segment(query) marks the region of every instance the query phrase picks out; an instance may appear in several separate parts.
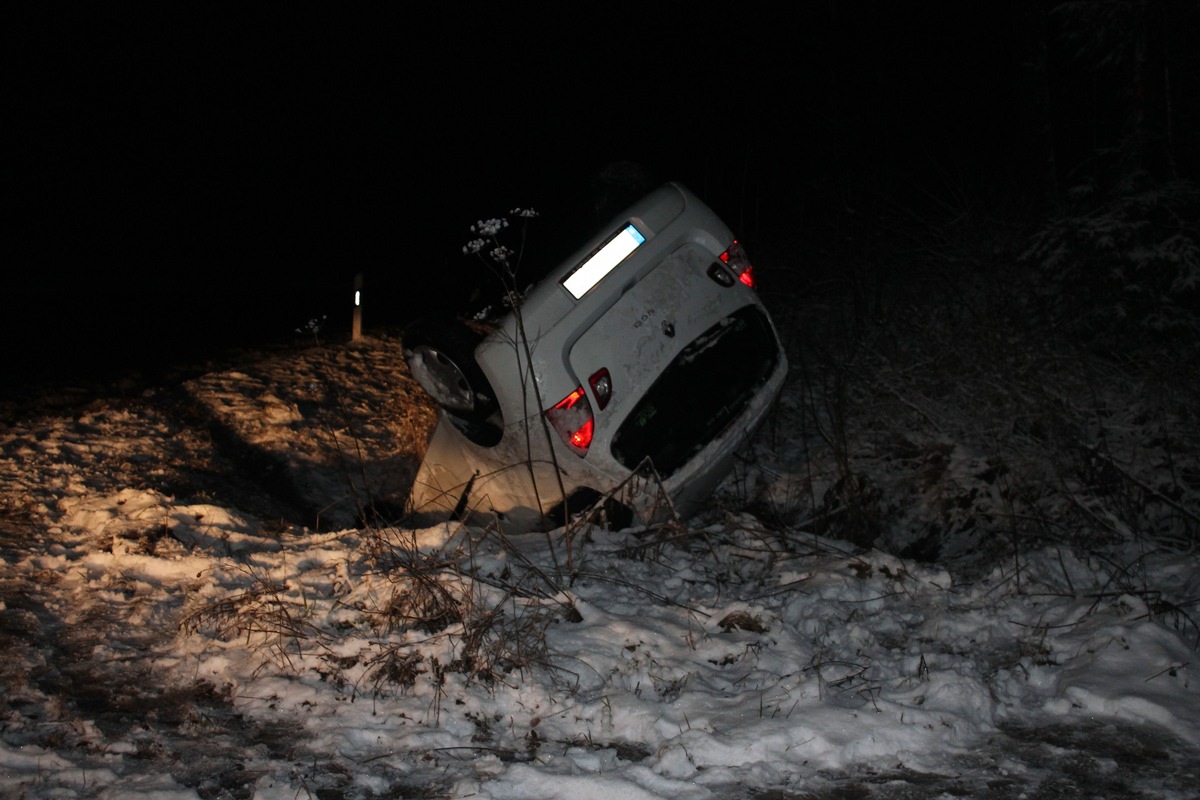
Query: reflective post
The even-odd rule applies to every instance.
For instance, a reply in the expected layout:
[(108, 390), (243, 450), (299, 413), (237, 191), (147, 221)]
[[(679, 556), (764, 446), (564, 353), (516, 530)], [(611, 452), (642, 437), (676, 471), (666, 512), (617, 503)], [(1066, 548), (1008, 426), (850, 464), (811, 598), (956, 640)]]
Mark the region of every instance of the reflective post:
[(354, 294), (353, 298), (354, 304), (353, 312), (351, 340), (356, 342), (360, 340), (362, 335), (362, 305), (363, 283), (363, 274), (359, 273), (355, 275), (354, 284)]

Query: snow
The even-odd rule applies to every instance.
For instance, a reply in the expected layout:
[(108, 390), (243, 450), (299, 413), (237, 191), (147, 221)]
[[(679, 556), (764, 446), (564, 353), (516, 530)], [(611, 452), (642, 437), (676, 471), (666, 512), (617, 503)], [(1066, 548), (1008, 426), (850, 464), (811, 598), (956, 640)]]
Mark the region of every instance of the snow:
[[(378, 510), (398, 505), (434, 416), (405, 369), (395, 339), (382, 338), (270, 356), (133, 396), (9, 418), (0, 432), (0, 638), (5, 715), (0, 723), (0, 796), (16, 798), (361, 798), (418, 796), (534, 800), (545, 798), (1053, 797), (1075, 783), (1097, 796), (1195, 797), (1200, 765), (1200, 690), (1190, 607), (1200, 595), (1196, 548), (1153, 546), (1135, 537), (1090, 551), (1043, 539), (1015, 553), (1001, 546), (963, 546), (971, 555), (924, 562), (821, 534), (803, 523), (770, 523), (729, 501), (686, 524), (613, 532), (580, 524), (546, 533), (505, 532), (485, 515), (412, 531)], [(304, 526), (276, 518), (251, 479), (201, 433), (216, 420), (258, 456), (248, 467), (258, 478), (281, 471), (321, 524)], [(761, 442), (762, 496), (794, 504), (785, 488), (812, 455), (802, 435)], [(957, 487), (979, 487), (987, 459), (960, 444), (935, 450)], [(902, 516), (911, 527), (930, 523), (919, 496)], [(371, 525), (355, 523), (366, 497), (377, 511)], [(801, 401), (785, 395), (779, 414)]]

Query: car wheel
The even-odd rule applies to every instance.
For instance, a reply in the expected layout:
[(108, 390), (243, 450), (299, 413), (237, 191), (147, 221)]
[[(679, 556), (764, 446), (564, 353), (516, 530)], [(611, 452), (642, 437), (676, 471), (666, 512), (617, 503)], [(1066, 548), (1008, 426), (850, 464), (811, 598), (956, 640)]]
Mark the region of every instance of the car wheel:
[(447, 411), (469, 421), (484, 421), (493, 414), (498, 406), (495, 394), (474, 357), (474, 351), (483, 336), (455, 319), (427, 319), (413, 323), (404, 332), (402, 341), (405, 357), (413, 376), (427, 393)]

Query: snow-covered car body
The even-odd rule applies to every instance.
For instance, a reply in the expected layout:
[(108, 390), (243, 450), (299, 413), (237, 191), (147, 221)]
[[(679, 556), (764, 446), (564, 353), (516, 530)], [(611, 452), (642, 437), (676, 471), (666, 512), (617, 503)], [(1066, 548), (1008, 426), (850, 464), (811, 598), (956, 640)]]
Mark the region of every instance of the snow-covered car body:
[[(525, 529), (562, 525), (567, 513), (620, 490), (622, 502), (646, 522), (672, 507), (683, 517), (695, 512), (732, 468), (734, 454), (761, 424), (782, 387), (788, 364), (770, 317), (753, 288), (751, 265), (729, 229), (712, 210), (680, 184), (668, 183), (647, 195), (601, 229), (538, 284), (474, 349), (474, 358), (494, 398), (495, 412), (486, 420), (468, 420), (445, 407), (418, 472), (410, 498), (411, 510), (426, 519), (472, 510), (490, 512), (512, 526)], [(416, 374), (421, 367), (420, 356), (409, 355)], [(633, 483), (648, 491), (628, 491)]]

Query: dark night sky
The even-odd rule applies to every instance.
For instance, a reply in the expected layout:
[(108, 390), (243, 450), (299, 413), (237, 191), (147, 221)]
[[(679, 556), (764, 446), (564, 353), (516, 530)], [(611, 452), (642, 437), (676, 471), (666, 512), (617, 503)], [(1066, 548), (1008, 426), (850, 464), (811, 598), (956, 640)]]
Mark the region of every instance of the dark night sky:
[(577, 212), (587, 178), (610, 160), (634, 158), (660, 177), (680, 179), (699, 192), (736, 228), (782, 224), (804, 197), (846, 170), (913, 171), (933, 153), (964, 160), (979, 174), (1004, 174), (1003, 157), (1026, 146), (1015, 37), (1021, 15), (986, 16), (964, 3), (907, 6), (830, 1), (783, 12), (770, 3), (677, 12), (606, 8), (548, 16), (439, 3), (441, 11), (315, 14), (281, 4), (234, 11), (111, 16), (101, 9), (38, 25), (21, 76), (23, 147), (17, 151), (17, 254), (0, 287), (11, 303), (2, 340), (18, 373), (127, 368), (139, 360), (215, 346), (287, 338), (312, 315), (349, 320), (349, 283), (360, 270), (368, 280), (366, 323), (402, 321), (427, 305), (460, 268), (468, 223), (525, 204), (541, 209), (545, 227)]

